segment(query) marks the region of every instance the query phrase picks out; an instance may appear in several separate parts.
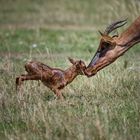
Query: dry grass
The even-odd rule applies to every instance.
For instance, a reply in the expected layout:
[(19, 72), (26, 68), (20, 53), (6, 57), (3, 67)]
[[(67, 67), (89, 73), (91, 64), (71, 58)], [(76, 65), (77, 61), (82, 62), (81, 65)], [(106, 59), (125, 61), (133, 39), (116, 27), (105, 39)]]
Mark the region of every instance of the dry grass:
[[(79, 139), (115, 139), (119, 140), (130, 139), (137, 139), (140, 137), (139, 112), (140, 103), (139, 102), (139, 80), (140, 80), (137, 62), (140, 59), (134, 56), (135, 62), (131, 59), (126, 57), (125, 61), (131, 60), (125, 69), (123, 59), (120, 59), (116, 62), (104, 70), (100, 72), (94, 77), (89, 79), (83, 76), (79, 77), (63, 91), (65, 97), (66, 97), (64, 101), (56, 100), (52, 92), (40, 83), (31, 81), (25, 82), (23, 88), (23, 95), (16, 93), (15, 88), (15, 76), (25, 70), (21, 64), (22, 62), (18, 63), (7, 58), (0, 63), (1, 73), (0, 87), (1, 91), (0, 108), (1, 108), (0, 115), (0, 128), (1, 136), (3, 136), (3, 139), (23, 139), (27, 140), (32, 139)], [(66, 61), (62, 66), (66, 67), (67, 63)], [(61, 57), (56, 60), (60, 61)], [(133, 69), (129, 67), (132, 65)], [(59, 65), (55, 63), (54, 65)]]
[[(140, 85), (139, 83), (140, 79), (140, 59), (139, 54), (140, 50), (138, 46), (135, 47), (122, 57), (92, 78), (87, 78), (84, 76), (80, 76), (71, 84), (67, 86), (63, 92), (65, 97), (66, 97), (64, 101), (56, 100), (52, 92), (46, 87), (40, 83), (33, 81), (25, 82), (23, 86), (23, 95), (21, 95), (15, 91), (15, 77), (24, 71), (24, 62), (31, 59), (37, 60), (57, 67), (65, 68), (69, 66), (68, 61), (66, 61), (67, 57), (71, 56), (75, 58), (81, 58), (88, 63), (92, 57), (99, 43), (99, 37), (96, 33), (91, 31), (90, 29), (104, 29), (103, 25), (107, 25), (110, 21), (128, 17), (129, 22), (133, 20), (139, 15), (140, 9), (140, 2), (137, 0), (133, 1), (119, 0), (115, 1), (107, 0), (102, 1), (86, 0), (88, 1), (80, 0), (71, 1), (65, 0), (49, 0), (45, 1), (41, 0), (37, 1), (27, 0), (22, 1), (16, 0), (14, 2), (11, 0), (6, 1), (2, 0), (0, 7), (0, 94), (0, 137), (4, 140), (40, 140), (44, 139), (53, 140), (87, 140), (91, 139), (96, 140), (129, 140), (127, 139), (139, 140), (140, 136), (140, 95), (139, 97)], [(25, 29), (16, 29), (20, 27)], [(44, 30), (47, 26), (48, 28)], [(68, 29), (67, 27), (72, 27)]]

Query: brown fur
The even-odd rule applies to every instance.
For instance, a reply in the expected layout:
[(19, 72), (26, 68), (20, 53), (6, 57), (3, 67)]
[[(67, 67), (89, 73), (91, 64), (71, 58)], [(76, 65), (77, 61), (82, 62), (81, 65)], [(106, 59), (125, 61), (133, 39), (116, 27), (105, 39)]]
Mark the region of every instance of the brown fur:
[(84, 62), (80, 60), (78, 61), (74, 61), (73, 59), (69, 59), (70, 61), (73, 65), (69, 68), (65, 70), (58, 69), (56, 68), (52, 68), (39, 62), (34, 61), (30, 62), (28, 62), (25, 66), (27, 73), (26, 75), (22, 75), (16, 78), (16, 86), (20, 86), (25, 80), (38, 80), (42, 81), (44, 85), (45, 85), (53, 91), (57, 96), (58, 97), (62, 99), (63, 97), (61, 93), (61, 89), (63, 89), (66, 85), (70, 83), (75, 79), (77, 75), (81, 75), (85, 74), (88, 78), (94, 75), (100, 70), (109, 65), (122, 55), (130, 48), (136, 44), (140, 42), (140, 17), (138, 17), (131, 25), (130, 27), (123, 32), (120, 36), (116, 35), (111, 37), (109, 34), (111, 32), (115, 29), (124, 25), (126, 22), (124, 23), (125, 20), (114, 23), (110, 26), (107, 29), (104, 33), (101, 38), (100, 44), (95, 55), (88, 66), (87, 68)]
[[(122, 55), (129, 49), (136, 44), (140, 42), (140, 16), (119, 36), (112, 37), (107, 34), (102, 34), (101, 32), (102, 37), (100, 43), (100, 44), (95, 55), (87, 68), (86, 70), (85, 68), (85, 76), (86, 74), (89, 78), (90, 77), (94, 75), (100, 70), (109, 65)], [(125, 24), (123, 24), (122, 25), (117, 27), (121, 27), (121, 26)], [(97, 57), (98, 54), (98, 59)], [(113, 31), (112, 29), (111, 31)], [(94, 59), (95, 58), (97, 59)]]
[(57, 97), (63, 99), (63, 97), (61, 93), (61, 89), (62, 89), (67, 85), (73, 81), (78, 75), (83, 75), (86, 67), (85, 63), (82, 61), (81, 60), (75, 61), (73, 59), (69, 58), (69, 60), (72, 64), (72, 66), (65, 70), (63, 70), (56, 68), (52, 68), (42, 63), (34, 61), (29, 62), (25, 64), (25, 69), (27, 72), (27, 74), (24, 74), (16, 78), (16, 87), (20, 87), (23, 82), (23, 81), (28, 80), (40, 80), (43, 84), (49, 88), (55, 93)]

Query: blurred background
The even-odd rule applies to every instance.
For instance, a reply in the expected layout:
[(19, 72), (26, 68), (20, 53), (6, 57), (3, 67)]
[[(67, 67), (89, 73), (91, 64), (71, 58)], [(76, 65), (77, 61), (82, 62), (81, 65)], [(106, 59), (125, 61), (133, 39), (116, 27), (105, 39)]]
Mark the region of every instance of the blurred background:
[(38, 52), (42, 51), (48, 52), (52, 51), (53, 53), (62, 52), (60, 51), (69, 52), (79, 50), (89, 53), (93, 53), (98, 46), (99, 38), (98, 30), (103, 31), (107, 25), (114, 21), (128, 18), (128, 24), (120, 29), (121, 30), (127, 27), (135, 18), (139, 16), (140, 10), (140, 0), (114, 0), (116, 1), (108, 0), (74, 0), (72, 1), (66, 0), (8, 0), (0, 0), (0, 30), (1, 28), (0, 37), (1, 43), (0, 47), (0, 51), (5, 52)]
[(138, 0), (114, 0), (116, 1), (108, 0), (71, 0), (73, 1), (67, 0), (1, 0), (0, 3), (0, 27), (25, 27), (29, 28), (36, 27), (49, 27), (54, 28), (61, 27), (68, 28), (66, 27), (74, 28), (95, 29), (99, 26), (103, 26), (110, 22), (110, 21), (122, 18), (124, 18), (128, 17), (128, 20), (133, 20), (139, 15), (140, 11), (140, 1)]
[(15, 80), (17, 76), (25, 73), (24, 64), (30, 60), (36, 60), (53, 67), (57, 67), (62, 69), (66, 69), (72, 65), (68, 62), (67, 57), (84, 60), (87, 65), (90, 62), (99, 44), (100, 38), (98, 30), (103, 31), (107, 25), (116, 20), (128, 18), (128, 24), (118, 30), (119, 34), (131, 24), (140, 14), (140, 0), (54, 0), (0, 0), (0, 140), (41, 140), (45, 139), (50, 140), (122, 140), (140, 140), (140, 52), (140, 44), (135, 46), (109, 66), (97, 73), (94, 77), (88, 78), (84, 76), (80, 76), (64, 89), (62, 94), (66, 97), (64, 101), (55, 100), (55, 95), (46, 87), (40, 82), (32, 81), (24, 82), (22, 90), (23, 94), (21, 96), (15, 89)]

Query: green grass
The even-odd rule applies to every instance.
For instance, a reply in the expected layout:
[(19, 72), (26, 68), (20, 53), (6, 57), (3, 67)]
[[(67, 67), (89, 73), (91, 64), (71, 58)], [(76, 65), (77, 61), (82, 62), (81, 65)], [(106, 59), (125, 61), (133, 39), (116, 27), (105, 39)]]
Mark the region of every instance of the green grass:
[[(25, 102), (19, 102), (20, 95), (15, 91), (15, 77), (24, 72), (24, 62), (31, 59), (40, 61), (48, 64), (51, 66), (60, 67), (64, 69), (71, 65), (69, 63), (66, 57), (71, 56), (78, 59), (83, 59), (88, 64), (97, 47), (98, 39), (97, 33), (86, 31), (69, 31), (65, 30), (61, 31), (55, 30), (44, 30), (42, 29), (38, 31), (39, 37), (36, 36), (36, 30), (4, 30), (2, 31), (4, 42), (3, 42), (3, 47), (7, 45), (11, 46), (8, 50), (1, 48), (2, 56), (0, 60), (0, 71), (1, 75), (0, 84), (1, 97), (0, 104), (0, 134), (3, 139), (49, 139), (108, 139), (115, 139), (119, 140), (130, 139), (139, 139), (140, 135), (140, 123), (139, 114), (140, 116), (139, 107), (140, 109), (139, 83), (140, 79), (139, 74), (139, 54), (140, 50), (138, 46), (136, 46), (113, 64), (101, 71), (95, 76), (91, 78), (87, 78), (83, 76), (79, 76), (73, 83), (67, 86), (63, 92), (64, 96), (66, 97), (64, 101), (55, 100), (55, 97), (49, 89), (40, 83), (31, 81), (25, 82), (23, 88), (23, 94), (22, 98)], [(34, 43), (41, 44), (41, 42), (45, 42), (43, 47), (41, 49), (33, 48), (32, 52), (31, 49), (27, 47)], [(25, 42), (18, 48), (16, 48), (19, 41)], [(48, 47), (48, 51), (46, 51), (46, 46)], [(127, 66), (124, 65), (127, 61)], [(59, 48), (61, 45), (64, 47)]]
[[(97, 31), (99, 29), (103, 30), (105, 25), (112, 20), (127, 17), (131, 21), (139, 15), (139, 2), (135, 1), (118, 0), (116, 1), (106, 0), (102, 1), (88, 0), (77, 0), (73, 1), (65, 0), (34, 0), (26, 0), (22, 1), (18, 0), (13, 1), (11, 0), (2, 0), (0, 6), (0, 92), (0, 139), (5, 140), (41, 140), (45, 139), (50, 140), (121, 140), (127, 140), (131, 139), (135, 140), (139, 140), (140, 136), (140, 81), (140, 66), (139, 59), (140, 48), (138, 44), (131, 49), (127, 53), (112, 64), (99, 72), (94, 77), (90, 78), (83, 76), (79, 76), (69, 85), (62, 91), (65, 97), (65, 101), (56, 100), (52, 91), (51, 91), (41, 83), (34, 81), (28, 81), (23, 84), (23, 95), (18, 94), (15, 90), (15, 77), (25, 72), (24, 65), (27, 60), (35, 60), (40, 61), (50, 66), (65, 69), (71, 65), (68, 61), (67, 57), (72, 57), (76, 59), (82, 59), (88, 64), (93, 56), (95, 51), (99, 44), (100, 37)], [(23, 98), (24, 102), (18, 100)]]
[(60, 30), (40, 29), (36, 29), (38, 30), (30, 29), (31, 30), (25, 29), (21, 29), (17, 30), (4, 30), (0, 31), (0, 51), (5, 52), (27, 52), (31, 51), (35, 52), (40, 51), (50, 51), (54, 53), (68, 52), (73, 51), (84, 51), (82, 52), (88, 51), (86, 50), (92, 51), (94, 47), (93, 41), (96, 42), (97, 38), (95, 34), (93, 32), (85, 31), (76, 31), (64, 30)]
[(0, 9), (0, 25), (1, 27), (5, 27), (9, 26), (14, 27), (18, 26), (19, 27), (25, 27), (32, 28), (30, 27), (54, 26), (58, 25), (62, 27), (69, 26), (67, 25), (76, 26), (84, 26), (84, 29), (85, 28), (89, 27), (94, 29), (98, 26), (102, 26), (111, 21), (117, 19), (129, 17), (129, 20), (134, 20), (134, 18), (138, 16), (140, 11), (140, 4), (138, 1), (124, 0), (116, 0), (115, 2), (111, 0), (85, 0), (73, 0), (72, 2), (68, 0), (46, 0), (48, 1), (42, 0), (23, 0), (25, 1), (17, 0), (13, 0), (15, 1), (10, 0), (4, 1), (6, 0), (1, 0)]

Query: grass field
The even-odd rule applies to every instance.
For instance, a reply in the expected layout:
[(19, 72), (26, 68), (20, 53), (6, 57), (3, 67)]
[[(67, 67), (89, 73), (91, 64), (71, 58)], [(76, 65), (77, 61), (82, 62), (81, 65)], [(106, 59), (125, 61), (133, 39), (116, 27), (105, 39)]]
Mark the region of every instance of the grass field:
[[(41, 140), (45, 139), (50, 140), (132, 140), (140, 140), (140, 54), (140, 47), (137, 45), (131, 49), (123, 56), (93, 77), (89, 78), (82, 76), (77, 77), (74, 82), (67, 86), (63, 91), (65, 97), (65, 101), (55, 100), (54, 94), (45, 86), (35, 81), (29, 81), (24, 83), (23, 90), (24, 95), (20, 96), (15, 90), (15, 77), (24, 72), (24, 65), (27, 60), (35, 60), (43, 62), (53, 67), (57, 67), (65, 69), (71, 65), (66, 58), (71, 57), (84, 60), (88, 65), (99, 43), (100, 36), (97, 31), (99, 29), (103, 30), (105, 25), (112, 20), (127, 16), (129, 20), (128, 25), (140, 13), (139, 2), (133, 1), (134, 2), (122, 0), (114, 2), (104, 0), (106, 1), (82, 0), (78, 0), (71, 2), (67, 0), (47, 0), (47, 2), (40, 0), (33, 1), (33, 0), (26, 1), (15, 0), (15, 3), (11, 0), (6, 1), (2, 0), (0, 7), (0, 139), (5, 140)], [(24, 102), (18, 100), (23, 98)], [(101, 1), (104, 6), (101, 6)], [(133, 14), (130, 10), (134, 11)]]

